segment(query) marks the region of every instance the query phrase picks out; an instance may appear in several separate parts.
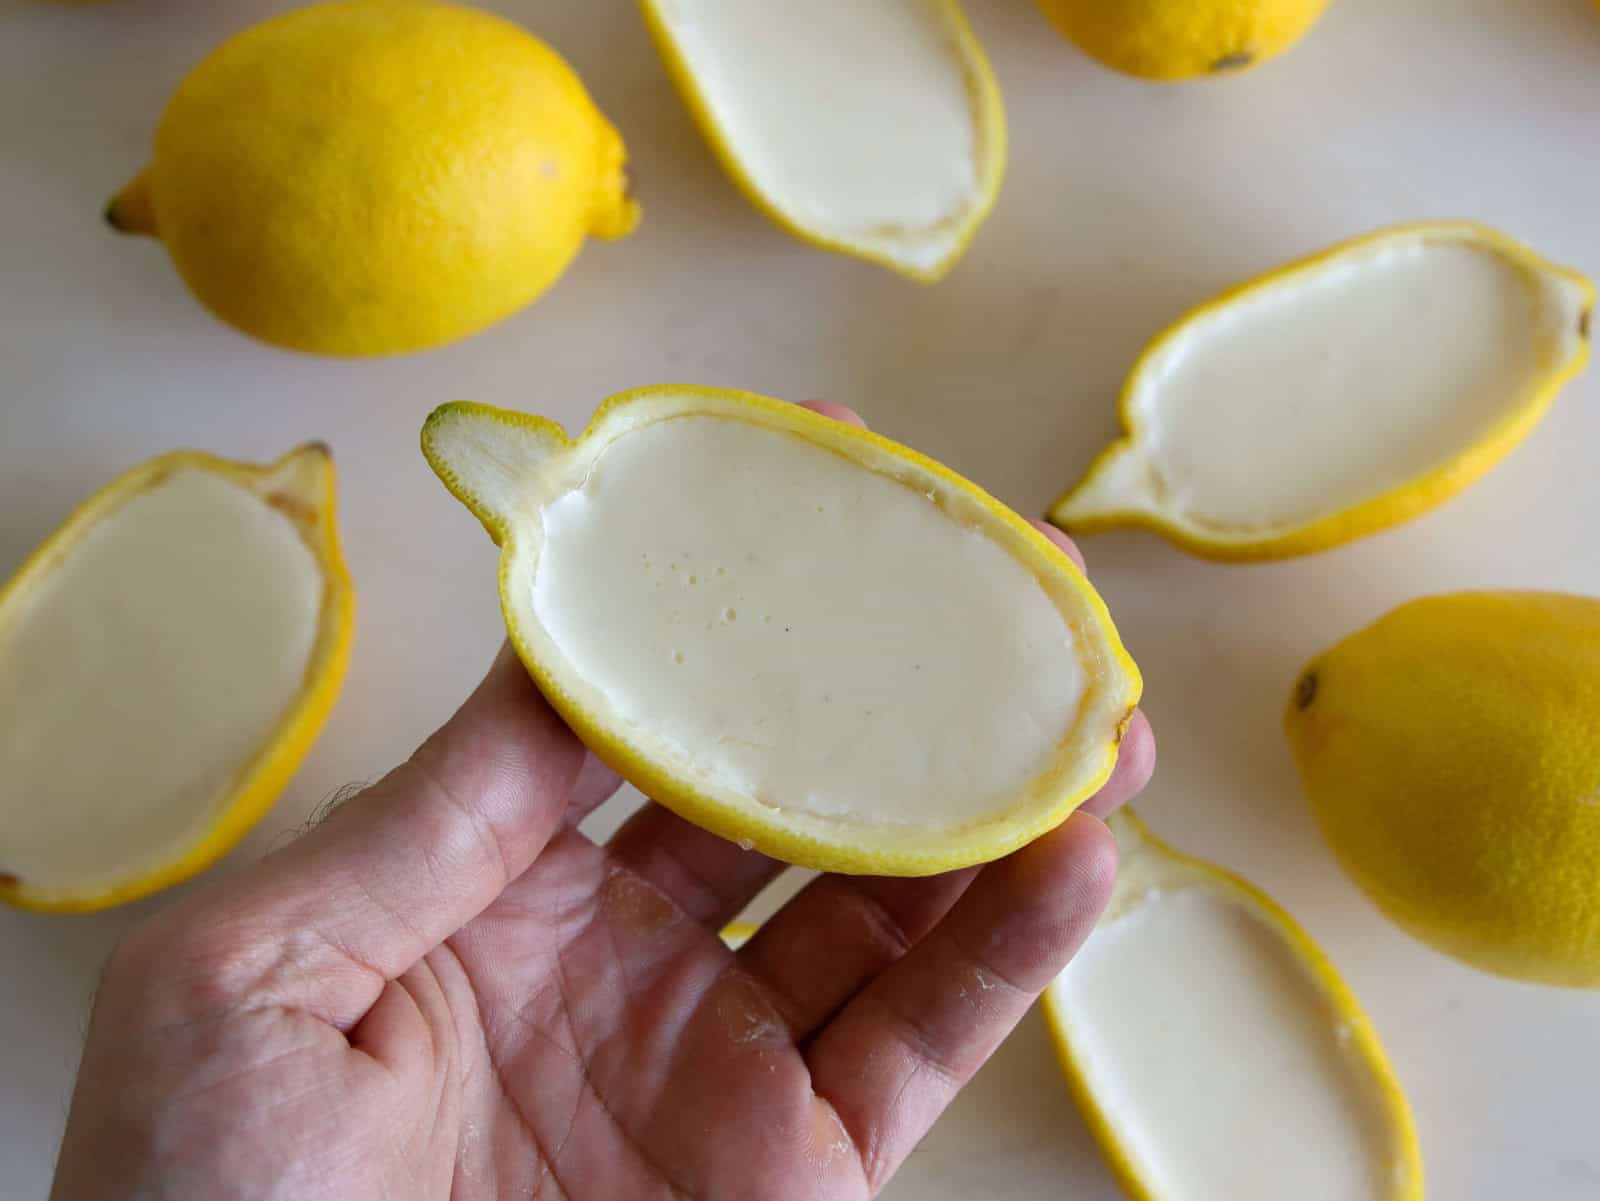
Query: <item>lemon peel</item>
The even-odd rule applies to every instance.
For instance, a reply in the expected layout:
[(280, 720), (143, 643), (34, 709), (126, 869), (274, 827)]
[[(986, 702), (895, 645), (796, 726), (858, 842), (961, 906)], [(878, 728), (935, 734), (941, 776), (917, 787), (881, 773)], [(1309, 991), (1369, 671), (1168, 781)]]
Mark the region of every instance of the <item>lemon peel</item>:
[(1301, 674), (1285, 712), (1286, 731), (1319, 826), (1346, 871), (1385, 915), (1421, 941), (1483, 970), (1523, 980), (1573, 987), (1600, 987), (1600, 908), (1595, 901), (1596, 864), (1600, 862), (1600, 688), (1600, 599), (1552, 593), (1480, 592), (1425, 597), (1402, 606), (1313, 659)]
[(85, 912), (134, 899), (193, 876), (225, 853), (265, 814), (311, 746), (337, 696), (348, 657), (354, 597), (335, 526), (334, 467), (326, 446), (310, 444), (262, 467), (185, 451), (159, 457), (120, 476), (84, 503), (26, 562), (0, 593), (0, 708), (8, 734), (0, 740), (0, 900), (33, 909)]
[(1168, 81), (1237, 73), (1273, 59), (1297, 43), (1320, 18), (1329, 0), (1038, 0), (1040, 8), (1062, 35), (1099, 62), (1124, 73), (1151, 80)]
[(920, 282), (936, 282), (954, 265), (996, 201), (1005, 166), (1006, 130), (1001, 93), (985, 53), (955, 0), (817, 0), (801, 5), (778, 0), (643, 0), (643, 13), (670, 75), (728, 174), (757, 208), (788, 232), (814, 245), (867, 259)]
[(1589, 357), (1594, 288), (1582, 275), (1555, 265), (1497, 231), (1469, 223), (1426, 223), (1389, 228), (1347, 242), (1238, 286), (1186, 315), (1148, 345), (1131, 372), (1120, 400), (1123, 434), (1051, 508), (1050, 520), (1074, 535), (1120, 528), (1145, 528), (1200, 556), (1222, 560), (1267, 559), (1314, 552), (1396, 525), (1449, 498), (1485, 473), (1532, 431), (1564, 384), (1580, 371)]
[(1087, 944), (1043, 994), (1043, 1011), (1070, 1087), (1119, 1182), (1136, 1201), (1274, 1201), (1290, 1193), (1299, 1201), (1422, 1201), (1421, 1157), (1407, 1101), (1369, 1022), (1332, 965), (1293, 919), (1255, 887), (1212, 864), (1179, 853), (1157, 839), (1126, 809), (1110, 818), (1122, 862), (1109, 906)]

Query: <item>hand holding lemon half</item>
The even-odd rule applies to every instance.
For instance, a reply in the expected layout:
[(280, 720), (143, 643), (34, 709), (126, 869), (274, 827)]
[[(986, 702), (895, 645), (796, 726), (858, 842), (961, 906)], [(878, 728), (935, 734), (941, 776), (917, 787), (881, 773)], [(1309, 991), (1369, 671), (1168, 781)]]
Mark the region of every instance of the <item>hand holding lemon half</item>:
[(805, 867), (880, 875), (927, 875), (999, 857), (1054, 827), (1107, 781), (1142, 683), (1100, 599), (1074, 562), (1048, 537), (955, 473), (868, 431), (751, 393), (665, 385), (611, 397), (576, 441), (548, 420), (473, 404), (444, 405), (427, 420), (421, 439), (428, 462), (500, 546), (499, 595), (511, 641), (548, 698), (592, 749), (650, 797), (723, 836)]

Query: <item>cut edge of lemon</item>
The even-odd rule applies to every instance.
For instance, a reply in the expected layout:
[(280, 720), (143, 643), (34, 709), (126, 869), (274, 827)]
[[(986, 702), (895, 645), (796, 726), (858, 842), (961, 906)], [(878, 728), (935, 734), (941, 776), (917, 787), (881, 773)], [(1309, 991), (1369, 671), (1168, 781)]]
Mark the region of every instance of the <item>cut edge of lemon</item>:
[[(1118, 404), (1122, 435), (1098, 455), (1083, 478), (1056, 501), (1048, 515), (1053, 523), (1074, 535), (1133, 528), (1154, 532), (1197, 556), (1224, 561), (1264, 560), (1316, 552), (1397, 525), (1447, 500), (1486, 473), (1532, 431), (1560, 391), (1589, 361), (1595, 290), (1586, 276), (1551, 262), (1498, 230), (1470, 222), (1423, 222), (1385, 228), (1344, 242), (1235, 286), (1179, 318), (1144, 349), (1129, 375)], [(1535, 294), (1518, 349), (1531, 358), (1520, 385), (1496, 404), (1490, 396), (1477, 398), (1473, 429), (1444, 429), (1450, 406), (1436, 396), (1436, 412), (1411, 415), (1433, 420), (1438, 446), (1406, 448), (1402, 456), (1415, 461), (1381, 468), (1357, 460), (1391, 431), (1340, 431), (1333, 401), (1352, 394), (1327, 385), (1327, 404), (1310, 416), (1312, 426), (1275, 440), (1284, 445), (1245, 448), (1244, 439), (1224, 431), (1250, 424), (1224, 412), (1204, 419), (1210, 430), (1224, 432), (1217, 452), (1205, 449), (1206, 429), (1182, 430), (1181, 413), (1162, 414), (1162, 387), (1181, 371), (1197, 340), (1219, 333), (1246, 345), (1235, 327), (1276, 317), (1273, 304), (1296, 287), (1327, 293), (1352, 266), (1405, 270), (1404, 252), (1426, 253), (1445, 247), (1465, 248), (1502, 278), (1473, 288), (1464, 275), (1431, 282), (1442, 321), (1453, 298), (1473, 297), (1487, 319), (1507, 318), (1504, 292), (1519, 282)], [(1191, 386), (1240, 397), (1262, 392), (1257, 415), (1302, 402), (1305, 395), (1289, 385), (1282, 360), (1262, 369), (1264, 380), (1238, 379), (1245, 355), (1223, 356), (1208, 364), (1209, 380)], [(1329, 358), (1341, 351), (1336, 331), (1323, 324), (1302, 334), (1296, 351)], [(1320, 469), (1294, 462), (1295, 444), (1317, 453), (1334, 450), (1345, 432), (1344, 457), (1328, 452)], [(1249, 494), (1275, 473), (1284, 496), (1276, 501)], [(1261, 507), (1299, 502), (1299, 513), (1260, 516)], [(1206, 504), (1245, 510), (1251, 518), (1194, 511)], [(1453, 364), (1459, 377), (1474, 378), (1465, 361), (1439, 365), (1441, 378)], [(1402, 332), (1391, 349), (1404, 362), (1408, 343)], [(1185, 486), (1199, 497), (1184, 509), (1179, 494)], [(1335, 494), (1318, 502), (1313, 491), (1320, 486)], [(1396, 397), (1422, 395), (1395, 384)], [(1356, 313), (1367, 296), (1344, 301)], [(1185, 471), (1203, 476), (1199, 484), (1181, 479)], [(1335, 470), (1347, 477), (1334, 483), (1324, 478)], [(1412, 436), (1399, 427), (1393, 442)], [(1373, 389), (1354, 389), (1356, 401)]]
[[(314, 742), (337, 698), (349, 659), (355, 593), (341, 550), (336, 521), (335, 469), (328, 446), (310, 442), (266, 465), (240, 462), (197, 451), (176, 451), (147, 461), (107, 484), (85, 501), (24, 562), (0, 591), (0, 654), (12, 620), (26, 621), (29, 596), (48, 586), (51, 576), (72, 560), (73, 552), (134, 499), (159, 491), (166, 482), (184, 473), (198, 473), (222, 479), (286, 520), (314, 561), (322, 582), (313, 635), (299, 689), (271, 727), (271, 731), (238, 766), (225, 787), (195, 801), (204, 819), (197, 836), (154, 861), (138, 865), (116, 879), (82, 888), (30, 883), (23, 863), (0, 862), (0, 900), (25, 909), (59, 912), (88, 912), (127, 902), (186, 880), (214, 863), (244, 837), (272, 806)], [(239, 681), (238, 688), (250, 689), (250, 681)]]
[[(1209, 1181), (1219, 1192), (1195, 1191), (1206, 1151), (1183, 1151), (1184, 1136), (1207, 1139), (1206, 1115), (1230, 1123), (1226, 1142), (1211, 1145), (1225, 1157), (1258, 1157), (1259, 1145), (1285, 1144), (1290, 1158), (1312, 1146), (1336, 1156), (1351, 1153), (1354, 1141), (1373, 1157), (1365, 1173), (1372, 1201), (1422, 1201), (1422, 1161), (1409, 1105), (1372, 1025), (1328, 958), (1286, 911), (1249, 882), (1209, 862), (1180, 853), (1158, 839), (1126, 808), (1109, 818), (1121, 856), (1113, 897), (1090, 940), (1041, 998), (1043, 1011), (1067, 1083), (1116, 1179), (1136, 1201), (1164, 1201), (1172, 1195), (1220, 1201), (1247, 1201), (1257, 1194)], [(1344, 1080), (1294, 1098), (1261, 1079), (1298, 1054), (1307, 1029), (1317, 1031), (1319, 1063)], [(1251, 1074), (1263, 1112), (1255, 1130), (1227, 1082), (1207, 1094), (1206, 1055)], [(1283, 993), (1282, 1004), (1302, 1009), (1300, 1023), (1275, 1033), (1236, 1006), (1264, 996), (1262, 964)], [(1297, 1116), (1361, 1110), (1360, 1117), (1332, 1119), (1346, 1129), (1297, 1134), (1276, 1122), (1286, 1110)], [(1150, 1076), (1170, 1067), (1181, 1083), (1177, 1099)], [(1223, 961), (1224, 945), (1202, 946), (1203, 938), (1221, 933), (1233, 945), (1237, 963)], [(1094, 1005), (1109, 1002), (1115, 1013), (1094, 1032)], [(1240, 1022), (1236, 1032), (1205, 1029), (1207, 1017)], [(1166, 930), (1138, 920), (1165, 910), (1174, 921)], [(1278, 1198), (1288, 1183), (1282, 1177), (1263, 1186), (1260, 1197)], [(1143, 963), (1128, 953), (1129, 940), (1144, 938)], [(1212, 909), (1180, 916), (1182, 906), (1197, 899)], [(1162, 1159), (1169, 1174), (1184, 1178), (1181, 1190), (1164, 1185)], [(1234, 919), (1231, 928), (1216, 929), (1218, 915)], [(1083, 973), (1084, 984), (1075, 994), (1074, 972)], [(1308, 1174), (1316, 1169), (1302, 1158), (1298, 1165)], [(1230, 984), (1244, 999), (1226, 996)], [(1161, 1130), (1162, 1106), (1170, 1129)]]
[[(882, 102), (849, 103), (809, 73), (801, 73), (787, 94), (782, 61), (746, 82), (750, 96), (740, 97), (736, 81), (723, 96), (710, 74), (719, 60), (714, 40), (719, 19), (724, 33), (734, 36), (727, 10), (697, 23), (691, 9), (705, 0), (641, 0), (643, 15), (669, 75), (726, 172), (748, 199), (780, 228), (815, 246), (872, 261), (920, 283), (936, 283), (954, 266), (996, 203), (1007, 160), (1007, 133), (1002, 94), (988, 58), (957, 0), (861, 5), (845, 0), (817, 5), (750, 5), (748, 18), (762, 27), (742, 32), (788, 57), (805, 39), (834, 40), (833, 53), (812, 55), (824, 65), (854, 53), (859, 67), (827, 80), (837, 88), (880, 86), (887, 75), (881, 68), (891, 53), (907, 78), (898, 115)], [(923, 129), (971, 137), (958, 168), (971, 174), (961, 182), (959, 202), (932, 218), (915, 210), (925, 207), (935, 184), (950, 188), (948, 156), (935, 153), (898, 169), (863, 156), (867, 141), (876, 134), (878, 158), (909, 145), (907, 122), (915, 122), (920, 109)], [(922, 182), (890, 206), (869, 205), (863, 220), (829, 222), (804, 209), (830, 191), (819, 162), (839, 171), (830, 200), (840, 204), (850, 185), (867, 179)], [(956, 66), (965, 131), (928, 121), (939, 105), (914, 103), (909, 73), (913, 51), (921, 51), (926, 69), (934, 46), (941, 61), (930, 65), (944, 78), (920, 81), (930, 96), (950, 85), (949, 67)], [(811, 160), (797, 180), (779, 182), (778, 176), (795, 169), (805, 138), (761, 127), (785, 120), (784, 103), (815, 118), (837, 117), (844, 123), (807, 151)], [(887, 47), (870, 35), (888, 33), (897, 19), (903, 32), (919, 21), (930, 22), (916, 37)], [(747, 135), (740, 133), (741, 101), (766, 105)], [(854, 139), (863, 144), (853, 160), (838, 160), (839, 144)], [(773, 166), (758, 162), (763, 145), (777, 143)], [(742, 66), (749, 55), (734, 49), (719, 59)], [(792, 23), (783, 31), (771, 27), (778, 19)], [(859, 31), (845, 28), (852, 21), (865, 24)], [(813, 90), (795, 96), (801, 82)]]
[[(778, 859), (821, 870), (920, 876), (999, 857), (1052, 828), (1105, 782), (1141, 690), (1140, 680), (1103, 603), (1072, 562), (1032, 525), (947, 468), (881, 437), (769, 397), (693, 386), (660, 386), (623, 393), (606, 401), (576, 441), (546, 419), (465, 403), (441, 406), (429, 418), (422, 433), (423, 452), (448, 489), (471, 509), (501, 548), (499, 591), (511, 642), (545, 696), (596, 753), (640, 790), (707, 830)], [(630, 437), (678, 425), (684, 438), (710, 437), (683, 424), (685, 418), (775, 435), (798, 473), (844, 469), (865, 488), (873, 475), (914, 510), (933, 503), (927, 519), (966, 538), (979, 532), (1001, 562), (1009, 558), (1068, 638), (1065, 651), (1082, 664), (1083, 688), (1061, 730), (1041, 726), (1042, 766), (1021, 768), (1014, 793), (999, 785), (982, 809), (939, 811), (927, 792), (911, 789), (862, 809), (854, 800), (865, 793), (848, 745), (819, 761), (792, 762), (783, 751), (736, 759), (751, 743), (726, 723), (749, 710), (764, 714), (765, 691), (745, 706), (731, 677), (764, 679), (751, 663), (780, 643), (754, 639), (774, 609), (764, 566), (744, 570), (732, 544), (713, 549), (728, 556), (725, 576), (705, 567), (697, 599), (717, 578), (751, 596), (740, 604), (744, 653), (724, 663), (713, 640), (734, 634), (686, 620), (688, 660), (709, 662), (699, 702), (684, 701), (666, 650), (652, 630), (642, 652), (618, 650), (629, 676), (600, 687), (593, 654), (549, 632), (565, 610), (536, 599), (538, 587), (559, 588), (559, 570), (538, 575), (552, 541), (550, 515), (562, 497), (579, 496), (587, 512), (616, 485), (595, 466)], [(592, 622), (607, 646), (631, 647), (628, 623), (657, 621), (652, 591), (633, 598), (631, 578), (619, 575), (615, 588), (596, 584), (597, 572), (622, 569), (575, 562), (586, 602), (579, 623)], [(777, 612), (789, 602), (808, 654), (841, 654), (852, 629), (833, 625), (809, 592), (781, 583)], [(815, 722), (814, 741), (792, 729), (780, 743), (834, 747), (837, 729), (802, 697), (790, 721)], [(670, 702), (668, 717), (641, 718), (636, 698), (654, 689)], [(752, 480), (761, 489), (810, 487), (770, 469)], [(735, 454), (689, 468), (706, 476), (726, 475)], [(851, 538), (826, 541), (828, 555), (865, 537), (858, 510)], [(680, 710), (693, 725), (673, 743), (663, 731)], [(597, 590), (624, 608), (610, 618), (592, 611)], [(936, 679), (949, 644), (931, 647), (926, 680)], [(625, 550), (630, 564), (671, 548), (653, 544)], [(773, 501), (801, 527), (811, 520), (786, 497)], [(774, 693), (787, 698), (796, 682), (778, 670)], [(889, 814), (891, 805), (927, 802), (911, 816)], [(659, 504), (630, 501), (629, 515), (653, 511)], [(639, 567), (657, 581), (666, 575), (660, 562)], [(896, 726), (871, 745), (893, 748)], [(851, 681), (841, 678), (832, 684), (847, 702)], [(782, 640), (787, 625), (780, 615), (770, 637)], [(591, 543), (617, 548), (616, 531)], [(686, 522), (660, 535), (670, 541), (691, 524)], [(840, 588), (854, 588), (858, 578), (840, 574)], [(717, 703), (735, 716), (707, 717)], [(662, 495), (686, 491), (663, 479)], [(945, 697), (936, 683), (926, 683), (929, 696)], [(838, 755), (845, 766), (823, 780)], [(807, 658), (806, 679), (820, 678)], [(808, 499), (829, 500), (825, 486)]]

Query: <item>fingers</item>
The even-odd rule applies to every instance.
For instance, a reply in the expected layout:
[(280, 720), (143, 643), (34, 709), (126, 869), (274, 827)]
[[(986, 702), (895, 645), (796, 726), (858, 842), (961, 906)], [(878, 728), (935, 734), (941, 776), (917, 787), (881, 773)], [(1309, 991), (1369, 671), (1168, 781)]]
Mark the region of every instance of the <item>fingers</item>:
[(1035, 520), (1030, 523), (1042, 533), (1071, 559), (1081, 572), (1086, 572), (1086, 561), (1080, 549), (1069, 536), (1058, 528), (1041, 520)]
[(784, 868), (781, 863), (701, 829), (663, 807), (652, 803), (637, 812), (615, 833), (606, 848), (611, 859), (654, 886), (694, 920), (717, 930), (737, 915), (752, 898)]
[(746, 970), (766, 987), (793, 1038), (804, 1041), (865, 985), (902, 956), (948, 912), (978, 873), (977, 867), (925, 878), (901, 879), (821, 875), (810, 883), (757, 931), (738, 953)]
[[(824, 875), (814, 880), (756, 932), (738, 953), (746, 968), (769, 988), (796, 1039), (805, 1039), (868, 982), (890, 966), (931, 929), (968, 887), (977, 869), (920, 879), (886, 879)], [(1085, 812), (1102, 819), (1143, 791), (1154, 770), (1156, 750), (1153, 732), (1142, 711), (1136, 711), (1125, 733), (1115, 769), (1103, 789), (1080, 807)]]
[[(1103, 819), (1142, 792), (1152, 777), (1156, 761), (1156, 744), (1153, 730), (1142, 710), (1136, 710), (1124, 732), (1117, 762), (1111, 776), (1098, 794), (1082, 805), (1082, 811)], [(1057, 528), (1041, 521), (1033, 521), (1034, 526), (1068, 555), (1081, 570), (1087, 570), (1082, 552), (1069, 536)]]
[(930, 934), (856, 997), (815, 1039), (808, 1053), (815, 1091), (831, 1102), (858, 1149), (869, 1186), (879, 1188), (1089, 934), (1109, 895), (1116, 864), (1115, 844), (1103, 824), (1088, 815), (1074, 814), (1066, 823), (1003, 860), (987, 866)]
[(591, 753), (584, 760), (565, 811), (564, 820), (571, 825), (576, 825), (591, 812), (613, 796), (621, 786), (622, 778)]
[[(505, 649), (473, 696), (402, 767), (340, 808), (324, 823), (231, 882), (227, 890), (193, 898), (209, 944), (198, 957), (226, 964), (227, 989), (250, 990), (261, 1003), (306, 1009), (346, 1030), (374, 1002), (387, 981), (397, 977), (493, 901), (510, 881), (525, 871), (559, 825), (585, 762), (585, 749), (540, 695), (515, 655)], [(600, 792), (590, 771), (591, 795)]]

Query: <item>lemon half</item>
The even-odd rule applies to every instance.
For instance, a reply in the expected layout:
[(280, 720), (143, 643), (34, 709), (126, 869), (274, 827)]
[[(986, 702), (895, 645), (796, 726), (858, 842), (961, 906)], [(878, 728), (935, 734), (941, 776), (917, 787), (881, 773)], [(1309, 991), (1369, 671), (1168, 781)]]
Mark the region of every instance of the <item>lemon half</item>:
[(444, 405), (424, 425), (426, 458), (501, 545), (500, 598), (512, 642), (546, 695), (590, 746), (643, 792), (720, 835), (809, 868), (919, 876), (998, 857), (1056, 825), (1107, 779), (1141, 684), (1100, 599), (1070, 560), (1031, 525), (949, 470), (885, 439), (781, 402), (738, 392), (663, 385), (611, 397), (575, 443), (550, 421), (469, 404)]
[(1066, 38), (1104, 65), (1141, 78), (1167, 81), (1238, 72), (1272, 59), (1300, 41), (1326, 9), (1329, 0), (1038, 0), (1039, 7)]
[(1069, 1083), (1117, 1178), (1137, 1201), (1419, 1201), (1423, 1195), (1420, 1154), (1408, 1105), (1367, 1018), (1328, 960), (1284, 911), (1251, 885), (1212, 864), (1173, 852), (1125, 809), (1110, 819), (1122, 859), (1113, 897), (1092, 938), (1044, 993), (1043, 1008)]
[(334, 527), (334, 466), (319, 443), (259, 468), (186, 451), (164, 456), (128, 472), (86, 502), (24, 565), (0, 597), (0, 900), (38, 909), (89, 910), (129, 900), (193, 875), (226, 852), (264, 815), (314, 740), (336, 697), (347, 659), (354, 597)]
[(1585, 278), (1480, 225), (1449, 223), (1394, 227), (1341, 245), (1241, 286), (1194, 311), (1156, 339), (1141, 356), (1125, 386), (1120, 408), (1125, 433), (1053, 507), (1050, 520), (1074, 534), (1129, 526), (1149, 528), (1202, 557), (1237, 560), (1271, 558), (1316, 551), (1394, 525), (1446, 499), (1483, 474), (1532, 430), (1558, 391), (1588, 360), (1594, 289)]
[(785, 229), (816, 245), (869, 259), (924, 283), (937, 280), (953, 265), (996, 200), (1005, 163), (1006, 133), (1001, 95), (986, 56), (955, 0), (643, 0), (643, 11), (672, 77), (730, 175), (760, 209)]

